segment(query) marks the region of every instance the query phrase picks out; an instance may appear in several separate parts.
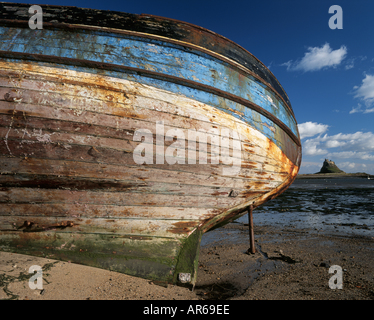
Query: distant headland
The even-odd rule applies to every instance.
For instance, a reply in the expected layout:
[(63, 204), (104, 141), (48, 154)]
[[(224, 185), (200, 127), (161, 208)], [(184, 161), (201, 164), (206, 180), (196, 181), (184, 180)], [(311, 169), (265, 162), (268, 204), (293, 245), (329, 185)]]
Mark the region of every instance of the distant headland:
[(322, 167), (318, 173), (316, 174), (327, 173), (344, 173), (345, 175), (345, 172), (338, 168), (338, 167), (335, 163), (335, 162), (331, 160), (325, 159), (325, 160)]
[(334, 161), (326, 159), (325, 160), (319, 172), (312, 174), (299, 174), (298, 173), (297, 178), (304, 178), (302, 179), (309, 178), (319, 179), (332, 178), (337, 178), (358, 177), (362, 178), (373, 179), (374, 181), (374, 175), (371, 175), (363, 172), (353, 173), (346, 173), (342, 170), (338, 168)]

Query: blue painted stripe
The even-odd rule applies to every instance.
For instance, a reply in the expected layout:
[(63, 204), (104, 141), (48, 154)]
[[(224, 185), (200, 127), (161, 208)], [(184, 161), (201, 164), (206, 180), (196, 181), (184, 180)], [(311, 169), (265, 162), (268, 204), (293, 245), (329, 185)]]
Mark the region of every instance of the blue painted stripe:
[[(49, 55), (58, 57), (62, 57), (115, 64), (148, 70), (186, 79), (211, 86), (223, 91), (236, 95), (260, 106), (277, 117), (281, 121), (298, 137), (298, 132), (295, 120), (281, 99), (255, 78), (249, 75), (245, 77), (226, 63), (199, 51), (189, 49), (171, 43), (116, 34), (103, 34), (88, 30), (77, 33), (61, 30), (37, 30), (0, 27), (0, 50), (7, 51)], [(234, 107), (238, 107), (237, 111), (246, 114), (253, 111), (235, 103)], [(144, 82), (140, 77), (137, 81)], [(220, 109), (228, 110), (217, 105)]]
[[(65, 69), (80, 72), (98, 74), (105, 76), (127, 80), (148, 85), (180, 95), (190, 98), (214, 107), (241, 120), (262, 133), (276, 144), (281, 150), (286, 151), (286, 142), (282, 140), (282, 135), (278, 134), (283, 130), (275, 123), (266, 117), (257, 112), (231, 100), (216, 95), (208, 92), (188, 87), (170, 82), (125, 72), (110, 70), (100, 70), (72, 65), (67, 65), (32, 61), (31, 63), (36, 65), (50, 67)], [(15, 63), (19, 63), (21, 61), (17, 59), (4, 59), (4, 60)], [(275, 132), (270, 129), (269, 127), (273, 127)], [(265, 122), (268, 126), (264, 125)]]

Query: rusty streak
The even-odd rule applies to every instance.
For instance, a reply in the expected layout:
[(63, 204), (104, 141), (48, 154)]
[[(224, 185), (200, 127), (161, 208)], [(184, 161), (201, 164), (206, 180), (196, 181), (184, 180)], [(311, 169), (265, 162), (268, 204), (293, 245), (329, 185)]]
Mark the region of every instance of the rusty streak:
[(232, 94), (210, 86), (190, 80), (143, 69), (106, 63), (102, 62), (90, 61), (79, 59), (52, 56), (48, 55), (23, 53), (17, 52), (0, 51), (0, 57), (14, 59), (29, 60), (41, 62), (61, 63), (67, 65), (79, 66), (97, 69), (101, 69), (125, 72), (144, 76), (159, 80), (161, 80), (203, 91), (234, 101), (256, 111), (269, 119), (279, 126), (282, 130), (286, 132), (289, 137), (295, 142), (297, 146), (301, 146), (301, 143), (298, 137), (286, 125), (270, 112), (259, 106), (247, 100)]

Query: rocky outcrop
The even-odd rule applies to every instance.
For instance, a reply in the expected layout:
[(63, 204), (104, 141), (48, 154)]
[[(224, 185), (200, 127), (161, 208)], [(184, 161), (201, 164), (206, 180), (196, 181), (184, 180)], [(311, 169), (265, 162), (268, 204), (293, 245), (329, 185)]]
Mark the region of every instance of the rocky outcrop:
[(334, 161), (333, 161), (326, 159), (325, 160), (321, 169), (319, 173), (345, 173), (345, 172), (338, 168)]

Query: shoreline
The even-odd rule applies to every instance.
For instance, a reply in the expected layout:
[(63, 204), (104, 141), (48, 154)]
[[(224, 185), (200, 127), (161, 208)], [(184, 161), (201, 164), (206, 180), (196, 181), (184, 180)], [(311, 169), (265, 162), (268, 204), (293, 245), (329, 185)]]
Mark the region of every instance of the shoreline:
[(363, 173), (317, 173), (313, 174), (298, 174), (295, 179), (324, 179), (329, 178), (327, 179), (348, 178), (363, 178), (367, 179), (369, 176), (369, 178), (374, 180), (374, 175)]
[[(245, 253), (248, 248), (248, 226), (242, 223), (231, 223), (204, 235), (200, 252), (197, 282), (193, 292), (190, 288), (170, 285), (166, 288), (153, 284), (151, 281), (101, 269), (43, 258), (0, 252), (0, 299), (39, 300), (57, 299), (62, 300), (239, 300), (270, 299), (292, 300), (307, 299), (374, 299), (374, 280), (373, 237), (345, 235), (306, 228), (296, 228), (292, 226), (255, 225), (256, 254), (250, 255)], [(35, 264), (43, 267), (43, 290), (31, 290), (28, 285), (28, 268)], [(343, 271), (343, 290), (330, 289), (328, 283), (331, 276), (328, 271), (331, 265), (340, 265)]]
[(297, 174), (296, 179), (326, 179), (356, 178), (361, 178), (365, 179), (369, 178), (374, 180), (374, 175), (369, 174), (362, 172), (358, 172), (360, 173), (315, 173)]

